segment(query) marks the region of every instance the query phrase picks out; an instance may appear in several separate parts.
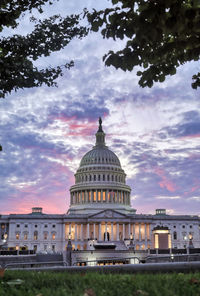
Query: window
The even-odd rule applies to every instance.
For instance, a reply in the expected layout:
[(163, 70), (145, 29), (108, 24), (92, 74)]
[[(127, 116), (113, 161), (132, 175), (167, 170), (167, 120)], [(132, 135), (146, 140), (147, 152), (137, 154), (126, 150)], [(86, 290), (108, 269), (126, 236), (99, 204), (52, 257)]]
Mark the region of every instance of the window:
[(102, 180), (101, 179), (101, 176), (99, 174), (98, 176), (98, 181)]
[(28, 228), (28, 225), (26, 223), (24, 227), (27, 228)]
[(185, 228), (185, 225), (182, 225), (182, 228)]
[(94, 175), (94, 181), (96, 181), (96, 175)]
[(49, 226), (46, 224), (43, 226), (46, 228)]
[(55, 236), (56, 236), (54, 232), (52, 235), (52, 240), (55, 240)]
[(177, 240), (177, 232), (174, 232), (173, 235), (173, 239), (176, 240)]
[(20, 226), (20, 224), (17, 224), (17, 228), (21, 227)]
[(103, 181), (105, 181), (105, 175), (103, 175)]
[(39, 227), (37, 226), (39, 225), (35, 225), (35, 228)]
[(19, 240), (20, 236), (20, 234), (18, 232), (16, 235), (16, 239)]
[(44, 251), (47, 251), (47, 247), (49, 246), (45, 245), (44, 246)]
[(5, 224), (2, 224), (1, 227), (3, 230), (5, 228)]
[(194, 226), (190, 225), (190, 229), (194, 228), (192, 227)]
[(55, 245), (52, 245), (52, 251), (55, 252)]
[(27, 240), (28, 238), (28, 233), (24, 233), (24, 240)]
[(176, 228), (176, 225), (172, 226), (175, 228)]
[(37, 240), (38, 238), (38, 232), (36, 231), (34, 231), (34, 240)]
[(107, 175), (107, 181), (110, 181), (110, 177), (111, 176)]
[(44, 240), (47, 240), (48, 236), (48, 233), (46, 232), (44, 232)]
[(57, 225), (52, 225), (53, 228), (57, 227), (55, 226)]

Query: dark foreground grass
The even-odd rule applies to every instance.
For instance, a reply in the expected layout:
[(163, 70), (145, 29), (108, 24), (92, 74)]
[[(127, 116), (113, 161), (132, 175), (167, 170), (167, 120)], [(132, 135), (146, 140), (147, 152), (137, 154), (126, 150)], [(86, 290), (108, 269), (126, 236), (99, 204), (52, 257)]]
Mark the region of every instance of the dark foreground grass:
[[(159, 274), (100, 274), (96, 273), (76, 274), (71, 274), (64, 272), (54, 273), (56, 272), (37, 272), (15, 271), (6, 271), (4, 278), (0, 280), (0, 296), (9, 296), (13, 295), (18, 296), (68, 296), (72, 295), (83, 296), (98, 296), (102, 295), (111, 296), (120, 296), (124, 295), (129, 296), (162, 296), (200, 296), (200, 273), (185, 274), (181, 273)], [(23, 280), (17, 282), (16, 279)]]

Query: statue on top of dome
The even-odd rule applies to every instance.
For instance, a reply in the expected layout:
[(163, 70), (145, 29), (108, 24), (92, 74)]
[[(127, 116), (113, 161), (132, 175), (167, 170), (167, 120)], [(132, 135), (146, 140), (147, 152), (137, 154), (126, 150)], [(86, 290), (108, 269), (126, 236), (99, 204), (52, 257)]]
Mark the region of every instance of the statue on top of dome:
[(99, 127), (98, 132), (103, 132), (102, 127), (102, 120), (100, 116), (99, 119)]

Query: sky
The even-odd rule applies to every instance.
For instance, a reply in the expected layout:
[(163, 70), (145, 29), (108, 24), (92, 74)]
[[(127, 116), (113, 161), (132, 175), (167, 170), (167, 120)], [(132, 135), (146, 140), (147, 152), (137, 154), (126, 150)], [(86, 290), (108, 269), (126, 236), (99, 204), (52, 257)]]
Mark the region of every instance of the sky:
[[(33, 206), (41, 206), (44, 213), (62, 214), (67, 212), (69, 205), (69, 189), (74, 183), (74, 175), (84, 154), (92, 148), (95, 142), (95, 136), (98, 126), (98, 117), (102, 117), (107, 146), (119, 157), (121, 164), (127, 175), (126, 180), (131, 189), (131, 202), (138, 214), (154, 214), (156, 208), (166, 208), (168, 214), (184, 214), (199, 215), (200, 209), (200, 90), (191, 89), (192, 75), (199, 71), (199, 62), (188, 63), (178, 69), (177, 74), (166, 79), (164, 83), (157, 83), (151, 88), (142, 88), (138, 86), (138, 78), (135, 70), (131, 72), (124, 72), (111, 67), (105, 67), (101, 57), (111, 49), (117, 50), (123, 47), (124, 41), (103, 40), (99, 33), (92, 33), (81, 40), (75, 39), (64, 49), (54, 53), (48, 58), (42, 57), (37, 63), (42, 67), (61, 65), (73, 59), (75, 63), (75, 67), (65, 71), (65, 75), (57, 79), (58, 87), (42, 87), (22, 90), (12, 93), (0, 101), (0, 140), (3, 150), (0, 154), (0, 214), (19, 213), (30, 213)], [(60, 0), (51, 6), (46, 5), (44, 17), (60, 13), (64, 15), (81, 12), (84, 7), (99, 9), (110, 6), (110, 1), (79, 0), (69, 1)], [(29, 16), (25, 15), (20, 24), (17, 33), (25, 34), (29, 32), (33, 25), (29, 21)], [(42, 17), (35, 12), (35, 17)], [(11, 34), (9, 30), (4, 34)]]

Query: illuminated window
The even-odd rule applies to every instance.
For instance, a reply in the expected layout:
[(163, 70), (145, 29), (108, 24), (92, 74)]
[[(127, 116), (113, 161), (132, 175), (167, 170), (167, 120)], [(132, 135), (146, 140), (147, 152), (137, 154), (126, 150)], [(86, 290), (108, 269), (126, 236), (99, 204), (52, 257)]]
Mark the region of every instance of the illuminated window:
[(17, 244), (16, 246), (16, 250), (19, 250), (19, 246)]
[(81, 198), (80, 195), (80, 191), (78, 194), (78, 202), (80, 203)]
[(24, 240), (27, 240), (28, 238), (28, 233), (24, 233)]
[(90, 203), (91, 201), (91, 191), (89, 191), (88, 194), (88, 199)]
[(48, 233), (46, 232), (44, 232), (44, 240), (47, 240), (48, 238)]
[(96, 202), (96, 191), (93, 191), (93, 201)]
[(5, 224), (2, 224), (1, 227), (3, 230), (5, 228)]
[(157, 234), (155, 234), (155, 248), (159, 248), (159, 235)]
[(104, 190), (103, 193), (103, 202), (106, 202), (106, 194)]
[(20, 234), (18, 232), (16, 235), (16, 239), (19, 240), (20, 236)]
[(102, 201), (101, 200), (101, 191), (98, 191), (98, 202)]
[(52, 240), (55, 240), (55, 236), (56, 236), (54, 232), (52, 235)]
[(34, 231), (34, 240), (38, 240), (38, 232), (36, 231)]

